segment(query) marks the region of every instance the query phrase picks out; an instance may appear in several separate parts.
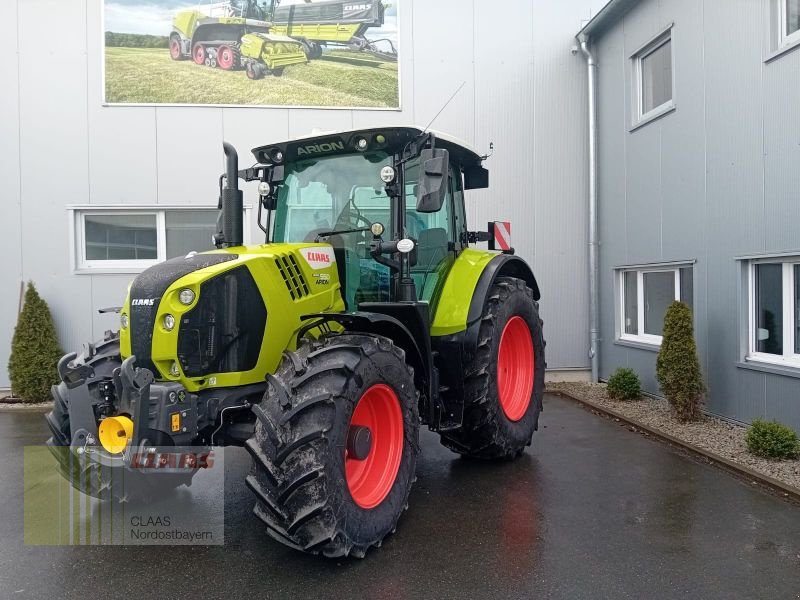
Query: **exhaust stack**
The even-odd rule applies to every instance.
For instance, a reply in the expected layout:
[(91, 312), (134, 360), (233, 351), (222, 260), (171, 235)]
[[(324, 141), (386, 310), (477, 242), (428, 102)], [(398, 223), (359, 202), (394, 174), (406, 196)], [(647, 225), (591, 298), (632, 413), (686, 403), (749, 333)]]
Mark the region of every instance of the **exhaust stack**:
[(221, 212), (218, 224), (218, 233), (222, 235), (218, 245), (224, 247), (243, 246), (243, 193), (238, 186), (238, 154), (234, 147), (227, 142), (223, 142), (223, 147), (226, 159), (225, 187), (221, 190), (220, 204)]

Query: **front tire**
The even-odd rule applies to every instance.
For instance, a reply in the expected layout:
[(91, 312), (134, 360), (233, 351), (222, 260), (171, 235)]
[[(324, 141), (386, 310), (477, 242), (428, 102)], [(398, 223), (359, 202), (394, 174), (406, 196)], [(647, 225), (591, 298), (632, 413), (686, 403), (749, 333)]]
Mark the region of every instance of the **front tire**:
[[(415, 470), (419, 431), (418, 400), (411, 368), (406, 365), (403, 351), (388, 339), (379, 336), (346, 333), (303, 343), (296, 352), (286, 352), (275, 375), (268, 377), (269, 387), (261, 404), (253, 408), (257, 417), (256, 432), (245, 444), (253, 459), (247, 484), (256, 496), (255, 514), (266, 524), (268, 534), (283, 544), (302, 551), (333, 557), (352, 555), (362, 557), (371, 546), (378, 546), (395, 527), (407, 504)], [(372, 440), (364, 445), (364, 435)]]
[(459, 429), (440, 433), (442, 444), (457, 453), (471, 457), (487, 459), (510, 459), (521, 455), (538, 426), (538, 420), (542, 407), (545, 365), (542, 325), (532, 290), (520, 279), (500, 276), (490, 291), (484, 307), (479, 334), (478, 348), (474, 359), (465, 368), (464, 398), (465, 406), (463, 424)]

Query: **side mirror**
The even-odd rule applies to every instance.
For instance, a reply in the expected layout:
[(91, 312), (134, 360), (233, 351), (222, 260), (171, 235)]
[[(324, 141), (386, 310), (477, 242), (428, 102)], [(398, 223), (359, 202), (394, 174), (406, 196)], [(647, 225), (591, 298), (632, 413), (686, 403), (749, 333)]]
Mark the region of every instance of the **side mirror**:
[(449, 185), (449, 152), (444, 149), (425, 149), (420, 152), (420, 174), (418, 182), (417, 211), (421, 213), (432, 213), (441, 210)]

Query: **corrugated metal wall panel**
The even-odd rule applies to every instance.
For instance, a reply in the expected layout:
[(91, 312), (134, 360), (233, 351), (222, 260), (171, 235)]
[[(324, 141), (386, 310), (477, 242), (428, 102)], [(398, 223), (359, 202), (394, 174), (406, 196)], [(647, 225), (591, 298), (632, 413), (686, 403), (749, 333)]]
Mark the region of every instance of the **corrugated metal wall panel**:
[[(588, 173), (586, 64), (581, 54), (571, 52), (574, 41), (565, 35), (567, 31), (576, 29), (575, 13), (564, 11), (563, 4), (540, 0), (534, 3), (533, 22), (538, 24), (534, 40), (533, 91), (534, 97), (533, 160), (528, 164), (533, 168), (534, 194), (534, 225), (533, 255), (538, 281), (543, 291), (542, 312), (548, 336), (548, 364), (575, 367), (589, 367), (588, 312)], [(591, 2), (572, 2), (577, 13), (589, 13)]]
[[(2, 150), (0, 165), (0, 179), (3, 183), (3, 215), (6, 226), (3, 233), (4, 238), (3, 265), (0, 269), (3, 277), (5, 293), (0, 294), (0, 349), (0, 388), (9, 387), (9, 382), (6, 367), (9, 358), (11, 337), (16, 323), (20, 282), (22, 278), (21, 267), (21, 215), (20, 192), (21, 188), (19, 146), (19, 122), (18, 61), (0, 60), (0, 81), (8, 82), (5, 87), (6, 93), (0, 94), (0, 146)], [(0, 57), (16, 56), (18, 51), (17, 16), (17, 1), (9, 2), (0, 24)]]
[[(65, 202), (87, 202), (89, 195), (86, 87), (87, 83), (86, 11), (84, 3), (69, 3), (40, 0), (19, 3), (19, 64), (20, 124), (19, 157), (21, 164), (21, 239), (23, 243), (22, 276), (35, 282), (43, 298), (49, 303), (63, 348), (78, 347), (87, 334), (85, 310), (78, 319), (72, 306), (88, 306), (90, 302), (90, 279), (64, 276), (69, 270), (68, 216), (64, 208)], [(41, 41), (59, 39), (57, 47)]]
[(797, 233), (800, 220), (800, 199), (797, 194), (800, 187), (800, 104), (800, 53), (794, 52), (781, 57), (763, 68), (764, 130), (764, 251), (769, 252), (784, 251), (788, 249), (800, 250), (800, 240)]
[[(627, 264), (627, 239), (623, 226), (626, 221), (626, 154), (627, 132), (626, 108), (624, 102), (606, 102), (598, 112), (599, 169), (598, 178), (598, 223), (600, 238), (600, 325), (601, 347), (600, 376), (606, 379), (617, 366), (627, 366), (628, 354), (624, 348), (614, 344), (616, 321), (614, 306), (615, 267)], [(620, 27), (607, 32), (594, 49), (598, 62), (598, 99), (616, 98), (625, 87), (624, 35)]]
[(221, 147), (223, 136), (222, 109), (199, 107), (160, 107), (156, 109), (156, 149), (158, 160), (158, 202), (162, 204), (210, 204), (218, 195), (218, 176), (224, 169), (224, 160)]

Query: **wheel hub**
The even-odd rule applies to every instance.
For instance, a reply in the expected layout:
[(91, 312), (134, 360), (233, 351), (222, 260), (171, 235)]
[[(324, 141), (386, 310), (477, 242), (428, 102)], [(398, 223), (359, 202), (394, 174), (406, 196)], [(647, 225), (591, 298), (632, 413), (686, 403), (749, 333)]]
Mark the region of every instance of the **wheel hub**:
[(365, 460), (368, 456), (372, 447), (372, 435), (371, 431), (368, 427), (360, 425), (350, 426), (348, 433), (347, 446), (347, 457), (354, 460)]

